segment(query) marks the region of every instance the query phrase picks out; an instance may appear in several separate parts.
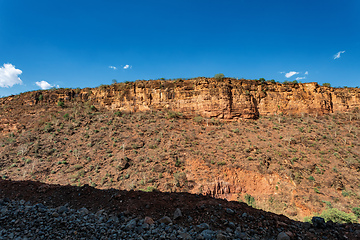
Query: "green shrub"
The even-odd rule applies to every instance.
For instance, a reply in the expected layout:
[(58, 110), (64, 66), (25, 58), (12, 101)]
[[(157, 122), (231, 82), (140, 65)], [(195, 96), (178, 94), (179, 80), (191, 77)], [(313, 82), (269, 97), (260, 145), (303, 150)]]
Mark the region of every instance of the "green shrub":
[(331, 84), (329, 83), (323, 83), (322, 86), (329, 87), (331, 87)]
[(218, 80), (220, 80), (224, 78), (224, 74), (222, 73), (217, 73), (219, 74), (215, 74), (214, 78)]
[(65, 105), (63, 101), (58, 101), (57, 105), (61, 107), (65, 107), (63, 106)]
[(255, 207), (255, 201), (254, 196), (253, 198), (250, 194), (246, 194), (244, 198), (245, 198), (245, 201), (249, 206), (254, 207)]
[(156, 187), (152, 186), (149, 186), (145, 189), (140, 189), (140, 191), (148, 192), (152, 192), (157, 190)]
[(113, 114), (116, 116), (121, 117), (122, 115), (123, 114), (119, 111), (118, 111)]
[(305, 217), (304, 218), (304, 222), (307, 222), (312, 224), (312, 217), (311, 216), (307, 216)]
[(169, 119), (180, 118), (182, 115), (182, 113), (172, 111), (168, 111), (170, 112), (167, 112), (167, 116), (168, 114), (167, 118)]
[(357, 218), (354, 213), (347, 213), (335, 208), (331, 208), (331, 209), (324, 210), (320, 215), (320, 217), (324, 218), (324, 219), (326, 222), (331, 220), (332, 221), (338, 223), (353, 223), (357, 222)]
[(220, 123), (221, 122), (217, 119), (215, 119), (214, 117), (210, 119), (211, 124), (215, 125), (219, 125)]
[(79, 176), (84, 177), (85, 173), (85, 171), (84, 170), (80, 170), (78, 173)]
[(185, 173), (183, 172), (176, 172), (175, 174), (174, 172), (175, 185), (178, 187), (182, 187), (186, 185), (188, 180), (187, 181), (187, 177)]
[(182, 162), (178, 159), (176, 159), (175, 165), (176, 167), (180, 167)]
[(352, 210), (352, 212), (357, 216), (355, 217), (360, 218), (360, 208), (358, 207), (354, 207)]
[(149, 148), (152, 149), (156, 149), (157, 147), (157, 145), (155, 144), (151, 145), (149, 145)]
[(16, 163), (15, 163), (10, 166), (8, 167), (10, 168), (17, 167)]
[(77, 165), (74, 165), (74, 169), (79, 170), (83, 168), (83, 166), (79, 164), (75, 164)]
[(345, 197), (349, 197), (350, 195), (350, 193), (348, 191), (344, 190), (342, 190), (341, 192), (341, 196), (342, 195)]
[(51, 123), (47, 123), (44, 128), (44, 131), (47, 132), (51, 132), (55, 129), (53, 128)]
[(327, 201), (323, 201), (321, 202), (325, 203), (327, 208), (329, 209), (333, 208), (331, 202)]
[(195, 116), (197, 117), (194, 117), (194, 121), (197, 123), (201, 123), (203, 121), (203, 117), (199, 116)]
[(239, 128), (234, 129), (232, 130), (234, 134), (235, 133), (240, 133), (240, 132)]

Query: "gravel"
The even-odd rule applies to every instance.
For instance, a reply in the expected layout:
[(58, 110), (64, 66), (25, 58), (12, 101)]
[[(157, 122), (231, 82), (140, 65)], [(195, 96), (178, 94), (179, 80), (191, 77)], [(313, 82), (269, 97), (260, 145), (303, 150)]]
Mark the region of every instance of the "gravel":
[[(203, 223), (195, 225), (183, 226), (174, 223), (169, 216), (165, 216), (157, 220), (153, 220), (149, 215), (145, 218), (127, 214), (125, 211), (118, 214), (108, 213), (103, 210), (92, 212), (84, 207), (77, 209), (73, 209), (66, 204), (55, 208), (48, 207), (40, 203), (32, 204), (23, 200), (18, 201), (5, 198), (0, 200), (0, 239), (15, 239), (19, 240), (32, 239), (127, 239), (212, 239), (220, 240), (233, 239), (273, 239), (285, 240), (290, 239), (308, 239), (310, 233), (317, 239), (347, 239), (341, 232), (351, 231), (351, 229), (346, 229), (344, 225), (337, 224), (335, 229), (333, 222), (329, 225), (320, 218), (314, 218), (315, 225), (299, 222), (294, 225), (290, 225), (279, 222), (276, 226), (272, 225), (266, 226), (266, 221), (261, 219), (256, 219), (250, 215), (246, 214), (242, 214), (238, 216), (240, 222), (236, 223), (229, 221), (226, 229), (213, 229), (211, 223)], [(174, 213), (176, 218), (183, 217), (179, 208)], [(237, 214), (237, 212), (229, 208), (224, 210), (231, 215)], [(244, 218), (248, 219), (244, 223)]]
[[(0, 239), (84, 239), (188, 239), (236, 239), (235, 233), (232, 231), (225, 232), (220, 230), (214, 232), (207, 223), (203, 223), (196, 226), (184, 227), (173, 223), (169, 217), (165, 216), (157, 221), (152, 220), (150, 216), (145, 219), (134, 216), (127, 216), (123, 213), (115, 215), (108, 214), (102, 210), (94, 213), (85, 208), (81, 208), (77, 210), (69, 208), (66, 204), (56, 208), (49, 208), (40, 203), (33, 205), (30, 202), (10, 200), (5, 198), (0, 200)], [(241, 239), (251, 239), (243, 234)], [(176, 210), (176, 216), (179, 217), (179, 210)], [(242, 234), (237, 231), (236, 234), (240, 236)], [(145, 223), (150, 222), (151, 224)]]

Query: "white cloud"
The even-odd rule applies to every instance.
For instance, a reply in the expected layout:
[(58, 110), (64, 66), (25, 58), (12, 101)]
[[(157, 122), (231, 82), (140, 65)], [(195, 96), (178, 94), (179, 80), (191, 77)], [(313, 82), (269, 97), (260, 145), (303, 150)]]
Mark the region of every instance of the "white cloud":
[(285, 74), (286, 79), (287, 78), (289, 78), (293, 76), (294, 75), (299, 74), (299, 72), (291, 71)]
[(114, 66), (110, 66), (108, 67), (115, 70), (118, 69)]
[(130, 68), (131, 70), (132, 66), (128, 65), (126, 65), (122, 68), (125, 69), (129, 69)]
[(307, 75), (309, 74), (307, 70), (304, 74)]
[(49, 89), (53, 87), (54, 87), (54, 86), (45, 81), (39, 81), (41, 82), (36, 82), (36, 85), (40, 87), (40, 88), (44, 90)]
[(337, 59), (341, 57), (340, 55), (343, 53), (345, 53), (345, 51), (340, 51), (334, 55), (334, 59)]
[(296, 80), (299, 80), (306, 79), (306, 77), (297, 77)]
[(10, 64), (3, 64), (3, 67), (0, 67), (0, 87), (11, 87), (16, 84), (22, 84), (22, 80), (20, 79), (18, 75), (19, 75), (23, 72), (19, 69), (16, 69), (14, 65)]

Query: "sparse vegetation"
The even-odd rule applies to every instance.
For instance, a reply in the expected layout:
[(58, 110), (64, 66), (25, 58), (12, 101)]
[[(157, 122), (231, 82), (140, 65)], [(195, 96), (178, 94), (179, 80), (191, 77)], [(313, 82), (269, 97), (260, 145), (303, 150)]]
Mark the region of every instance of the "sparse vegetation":
[[(360, 145), (357, 141), (360, 131), (360, 117), (358, 109), (347, 113), (332, 113), (328, 115), (305, 114), (291, 115), (282, 114), (283, 105), (278, 104), (276, 115), (262, 116), (256, 120), (229, 121), (210, 116), (190, 115), (166, 109), (161, 111), (153, 110), (136, 112), (112, 110), (104, 108), (98, 103), (91, 100), (84, 103), (57, 97), (51, 104), (47, 102), (50, 98), (47, 91), (42, 91), (42, 104), (18, 106), (19, 102), (13, 101), (6, 106), (0, 104), (0, 154), (1, 164), (0, 174), (14, 180), (33, 180), (56, 184), (67, 182), (78, 185), (88, 184), (100, 188), (115, 188), (141, 190), (146, 191), (152, 187), (160, 191), (188, 191), (194, 193), (205, 193), (207, 188), (211, 188), (215, 181), (231, 182), (235, 179), (245, 185), (254, 188), (262, 186), (272, 195), (271, 202), (258, 200), (256, 192), (240, 197), (249, 205), (284, 214), (298, 220), (303, 219), (291, 206), (292, 189), (297, 190), (296, 199), (299, 203), (322, 210), (337, 207), (346, 212), (352, 210), (355, 215), (359, 215), (360, 200), (358, 195), (360, 188), (359, 155)], [(122, 89), (121, 94), (125, 94), (131, 84), (118, 83), (103, 87), (107, 92), (111, 87)], [(187, 84), (186, 80), (162, 80), (162, 90), (169, 84)], [(264, 89), (272, 82), (260, 79), (255, 83)], [(272, 175), (278, 178), (270, 183), (263, 184), (264, 177)], [(249, 96), (255, 94), (255, 90), (250, 88), (240, 90)], [(195, 91), (193, 85), (189, 83), (189, 92)], [(259, 93), (269, 94), (267, 90)], [(336, 200), (329, 196), (336, 196)]]
[(357, 222), (357, 218), (354, 213), (347, 213), (335, 208), (331, 208), (329, 209), (325, 210), (319, 215), (326, 220), (324, 221), (331, 221), (339, 223), (353, 223)]
[(64, 107), (65, 105), (66, 104), (62, 101), (58, 101), (57, 105), (61, 107)]

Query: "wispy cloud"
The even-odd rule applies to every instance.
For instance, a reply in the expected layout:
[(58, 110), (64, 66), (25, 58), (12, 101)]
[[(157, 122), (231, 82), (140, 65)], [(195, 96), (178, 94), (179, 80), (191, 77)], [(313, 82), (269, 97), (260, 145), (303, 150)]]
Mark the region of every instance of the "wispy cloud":
[(299, 80), (306, 79), (306, 77), (297, 77), (296, 80)]
[(291, 71), (285, 74), (286, 79), (287, 78), (289, 78), (293, 76), (294, 75), (299, 74), (299, 72)]
[(115, 70), (118, 69), (114, 66), (110, 66), (108, 67)]
[(309, 74), (307, 70), (304, 74), (307, 75)]
[(19, 77), (19, 75), (23, 72), (19, 69), (16, 69), (14, 65), (10, 64), (3, 64), (2, 68), (1, 66), (0, 69), (0, 87), (7, 87), (7, 88), (11, 87), (16, 84), (22, 84), (22, 80)]
[(339, 52), (335, 54), (333, 59), (335, 60), (336, 59), (340, 58), (342, 53), (345, 53), (345, 51), (339, 51)]
[(54, 87), (54, 86), (45, 81), (39, 81), (41, 82), (36, 82), (35, 84), (40, 87), (40, 88), (44, 90), (49, 89), (53, 87)]
[(126, 65), (122, 68), (125, 69), (131, 69), (133, 67), (129, 65)]

